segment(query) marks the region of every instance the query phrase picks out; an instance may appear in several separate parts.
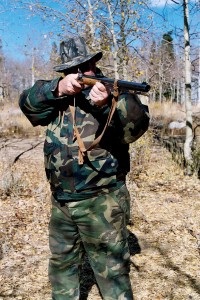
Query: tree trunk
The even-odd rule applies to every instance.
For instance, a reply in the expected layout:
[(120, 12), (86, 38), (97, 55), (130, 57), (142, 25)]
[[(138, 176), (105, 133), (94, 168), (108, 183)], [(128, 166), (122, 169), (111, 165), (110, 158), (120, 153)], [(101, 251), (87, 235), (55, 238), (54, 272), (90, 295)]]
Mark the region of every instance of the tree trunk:
[(181, 101), (179, 98), (180, 85), (179, 78), (176, 83), (176, 102), (178, 105)]
[(111, 10), (111, 6), (108, 0), (105, 1), (108, 9), (110, 21), (111, 26), (111, 30), (110, 30), (112, 35), (113, 45), (113, 61), (114, 69), (115, 79), (119, 79), (118, 67), (118, 63), (117, 58), (118, 50), (117, 41), (114, 28), (114, 22), (113, 15)]
[(184, 146), (184, 156), (186, 164), (186, 174), (191, 176), (192, 172), (192, 167), (193, 163), (192, 156), (192, 144), (193, 140), (192, 119), (192, 111), (191, 90), (191, 71), (190, 50), (190, 46), (189, 25), (189, 15), (188, 4), (188, 0), (183, 0), (184, 16), (184, 36), (185, 48), (184, 46), (185, 52), (185, 98), (186, 120), (186, 134)]
[(198, 92), (197, 105), (200, 103), (200, 45), (199, 48), (199, 68), (198, 83)]
[(94, 50), (96, 45), (95, 40), (95, 36), (94, 21), (93, 12), (93, 8), (91, 4), (91, 2), (92, 1), (88, 0), (88, 15), (89, 25), (88, 23), (90, 30), (91, 37), (92, 39), (92, 43), (91, 45)]
[(125, 26), (125, 6), (127, 1), (125, 0), (120, 0), (121, 18), (120, 30), (121, 42), (122, 49), (121, 50), (121, 59), (120, 59), (122, 66), (122, 75), (124, 80), (130, 80), (130, 78), (128, 78), (127, 66), (128, 62), (128, 57), (127, 52), (128, 52), (126, 44)]
[(32, 49), (32, 56), (31, 71), (31, 81), (32, 87), (34, 85), (35, 81), (35, 56), (34, 49)]

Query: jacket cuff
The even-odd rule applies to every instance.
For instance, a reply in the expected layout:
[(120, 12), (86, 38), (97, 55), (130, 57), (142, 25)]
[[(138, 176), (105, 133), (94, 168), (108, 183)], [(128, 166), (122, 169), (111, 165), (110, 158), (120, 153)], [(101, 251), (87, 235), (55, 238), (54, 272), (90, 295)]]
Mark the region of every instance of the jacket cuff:
[(57, 97), (55, 96), (55, 92), (57, 88), (59, 82), (62, 78), (63, 77), (59, 77), (57, 78), (56, 78), (49, 82), (44, 86), (45, 93), (48, 100), (60, 99), (62, 97)]

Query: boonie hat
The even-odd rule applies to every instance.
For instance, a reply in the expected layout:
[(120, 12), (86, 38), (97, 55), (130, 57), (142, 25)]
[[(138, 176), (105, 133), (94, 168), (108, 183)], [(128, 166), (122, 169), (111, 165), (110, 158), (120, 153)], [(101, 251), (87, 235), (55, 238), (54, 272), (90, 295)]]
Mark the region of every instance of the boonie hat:
[(102, 57), (102, 52), (93, 53), (89, 53), (87, 46), (83, 37), (78, 36), (76, 37), (70, 38), (60, 43), (60, 54), (61, 64), (54, 67), (53, 69), (58, 72), (62, 72), (66, 70), (82, 64), (83, 63), (88, 61), (92, 58), (95, 58), (96, 62), (100, 60)]

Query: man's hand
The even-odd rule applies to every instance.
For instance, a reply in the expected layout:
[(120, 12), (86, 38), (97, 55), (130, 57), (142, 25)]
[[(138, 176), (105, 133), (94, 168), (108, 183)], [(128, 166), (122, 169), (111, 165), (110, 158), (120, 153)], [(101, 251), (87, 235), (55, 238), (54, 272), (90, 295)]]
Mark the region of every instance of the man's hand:
[(56, 96), (60, 97), (66, 95), (74, 95), (80, 92), (82, 88), (80, 84), (79, 84), (77, 80), (78, 74), (69, 74), (59, 81), (57, 89), (57, 93)]
[(92, 88), (89, 95), (90, 95), (90, 98), (95, 105), (100, 106), (101, 106), (107, 103), (109, 94), (110, 94), (110, 90), (106, 86), (99, 82), (96, 82), (96, 83)]
[[(81, 92), (82, 87), (77, 80), (78, 76), (78, 74), (69, 74), (59, 81), (58, 86), (56, 92), (56, 96), (59, 97), (66, 95), (74, 95), (80, 92)], [(101, 106), (107, 103), (109, 94), (110, 94), (110, 90), (106, 86), (99, 82), (96, 82), (96, 83), (92, 88), (89, 95), (91, 100), (95, 105), (100, 106)]]

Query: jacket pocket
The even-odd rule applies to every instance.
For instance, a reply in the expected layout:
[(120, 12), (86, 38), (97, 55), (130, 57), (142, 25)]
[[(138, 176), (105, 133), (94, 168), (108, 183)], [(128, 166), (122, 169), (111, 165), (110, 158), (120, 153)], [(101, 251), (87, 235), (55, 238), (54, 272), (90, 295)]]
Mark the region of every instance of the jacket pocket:
[(51, 179), (51, 173), (52, 167), (51, 165), (52, 155), (55, 150), (55, 149), (59, 146), (53, 143), (49, 143), (46, 141), (45, 140), (44, 147), (44, 160), (46, 176), (49, 182)]
[(95, 149), (91, 150), (85, 160), (83, 165), (78, 165), (78, 160), (76, 157), (73, 162), (74, 174), (74, 182), (75, 188), (78, 192), (90, 189), (99, 189), (99, 188), (115, 186), (116, 184), (116, 176), (118, 164), (116, 159), (109, 153), (105, 151), (99, 155), (99, 151)]
[(68, 149), (65, 145), (61, 145), (53, 143), (49, 143), (46, 141), (44, 145), (44, 149), (45, 169), (47, 178), (50, 183), (51, 187), (51, 190), (55, 191), (56, 190), (61, 190), (70, 192), (74, 190), (73, 181), (72, 176), (73, 178), (73, 174), (72, 157), (69, 153)]

